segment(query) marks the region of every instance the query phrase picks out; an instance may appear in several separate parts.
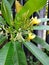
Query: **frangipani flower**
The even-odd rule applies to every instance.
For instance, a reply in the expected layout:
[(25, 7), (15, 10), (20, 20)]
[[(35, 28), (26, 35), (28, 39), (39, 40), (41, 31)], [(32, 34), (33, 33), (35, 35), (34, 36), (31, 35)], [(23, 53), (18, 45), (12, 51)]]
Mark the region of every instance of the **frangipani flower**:
[(29, 41), (35, 38), (37, 36), (31, 32), (29, 32), (28, 35), (27, 41), (28, 39)]
[(31, 24), (34, 25), (36, 24), (37, 26), (41, 21), (39, 18), (38, 20), (36, 16), (35, 18), (32, 18)]

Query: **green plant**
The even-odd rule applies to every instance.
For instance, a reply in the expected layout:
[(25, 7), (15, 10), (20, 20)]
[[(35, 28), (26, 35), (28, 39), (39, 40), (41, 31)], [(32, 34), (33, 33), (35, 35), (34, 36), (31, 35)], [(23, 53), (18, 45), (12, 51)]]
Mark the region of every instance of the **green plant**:
[[(25, 47), (39, 60), (43, 65), (48, 65), (49, 63), (49, 57), (41, 50), (37, 47), (36, 47), (34, 43), (30, 42), (30, 40), (31, 40), (37, 43), (38, 44), (39, 44), (49, 51), (49, 45), (43, 40), (37, 36), (33, 33), (30, 31), (35, 30), (49, 30), (49, 26), (40, 26), (36, 25), (36, 26), (33, 25), (35, 21), (35, 24), (38, 24), (39, 23), (39, 19), (35, 18), (31, 19), (29, 18), (33, 12), (40, 10), (46, 3), (47, 0), (42, 1), (44, 0), (28, 0), (24, 6), (22, 8), (19, 13), (16, 14), (15, 19), (13, 19), (13, 17), (11, 9), (12, 3), (10, 6), (11, 1), (12, 1), (13, 4), (13, 0), (9, 0), (10, 1), (4, 0), (2, 0), (1, 8), (2, 16), (0, 16), (0, 28), (2, 29), (3, 33), (1, 33), (0, 38), (0, 48), (1, 46), (0, 53), (0, 65), (27, 65), (27, 63), (24, 51), (22, 47), (22, 44), (26, 46)], [(49, 19), (45, 18), (42, 18), (40, 22), (42, 22), (46, 20), (47, 22)], [(3, 43), (6, 43), (4, 46)], [(36, 3), (36, 7), (35, 4), (34, 3)], [(2, 46), (4, 47), (1, 47)]]

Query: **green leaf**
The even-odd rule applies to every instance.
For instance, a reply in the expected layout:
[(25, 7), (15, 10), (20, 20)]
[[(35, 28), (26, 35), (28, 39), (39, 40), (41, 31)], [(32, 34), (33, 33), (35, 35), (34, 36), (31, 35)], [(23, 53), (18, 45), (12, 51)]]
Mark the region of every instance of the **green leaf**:
[(12, 6), (15, 0), (8, 0), (12, 8)]
[[(20, 25), (20, 18), (21, 18), (23, 14), (27, 14), (28, 13), (27, 17), (28, 16), (29, 18), (32, 14), (34, 12), (39, 10), (46, 4), (47, 0), (28, 0), (22, 8), (18, 14), (16, 14), (15, 19), (15, 28), (18, 29)], [(17, 20), (18, 18), (18, 22)], [(36, 4), (36, 5), (35, 6), (35, 4)], [(22, 22), (23, 22), (23, 21), (22, 20)]]
[(14, 59), (12, 59), (13, 53), (13, 46), (11, 42), (7, 43), (1, 50), (0, 48), (0, 65), (14, 65), (12, 60)]
[(20, 44), (17, 40), (16, 42), (13, 42), (14, 46), (14, 53), (15, 51), (13, 59), (14, 65), (27, 65), (25, 54), (23, 48), (22, 50), (21, 42)]
[[(19, 16), (17, 17), (21, 16), (29, 10), (29, 12), (28, 16), (30, 17), (32, 13), (39, 10), (46, 4), (47, 0), (42, 1), (44, 0), (28, 0), (26, 4), (24, 5), (22, 9), (16, 16), (16, 17)], [(35, 5), (36, 3), (36, 7)]]
[(34, 41), (36, 43), (41, 45), (41, 46), (49, 51), (49, 44), (44, 41), (44, 40), (37, 36), (31, 41)]
[(48, 65), (49, 63), (49, 57), (40, 49), (36, 47), (33, 43), (29, 42), (23, 42), (23, 43), (28, 50), (40, 61), (43, 65)]
[(0, 17), (0, 26), (2, 23), (2, 25), (6, 24), (6, 23), (2, 17), (1, 15)]
[(13, 18), (12, 14), (11, 7), (8, 1), (6, 0), (2, 0), (1, 8), (2, 14), (4, 18), (9, 25), (11, 25), (11, 22), (13, 22)]
[(0, 45), (8, 38), (6, 36), (0, 35)]
[(45, 22), (49, 21), (49, 18), (38, 18), (42, 21), (40, 22)]
[(49, 26), (47, 25), (42, 25), (40, 26), (34, 26), (30, 29), (33, 30), (49, 30)]

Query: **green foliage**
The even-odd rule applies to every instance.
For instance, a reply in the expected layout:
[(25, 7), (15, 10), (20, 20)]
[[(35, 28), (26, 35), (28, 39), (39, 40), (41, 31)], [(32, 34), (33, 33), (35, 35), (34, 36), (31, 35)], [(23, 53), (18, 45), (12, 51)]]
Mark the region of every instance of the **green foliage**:
[(44, 40), (37, 36), (31, 41), (35, 41), (34, 42), (41, 45), (41, 47), (42, 45), (44, 49), (45, 47), (49, 52), (49, 43), (48, 45), (45, 41), (44, 43)]
[(12, 59), (13, 55), (13, 44), (12, 46), (11, 42), (9, 42), (1, 49), (0, 50), (0, 65), (13, 65)]
[[(21, 24), (20, 20), (22, 16), (23, 18), (23, 14), (25, 14), (24, 18), (26, 15), (28, 16), (27, 17), (30, 17), (31, 16), (33, 12), (40, 10), (42, 8), (44, 8), (42, 7), (46, 4), (46, 0), (44, 0), (44, 3), (43, 0), (39, 1), (41, 0), (31, 0), (27, 1), (27, 2), (23, 7), (21, 11), (17, 14), (16, 13), (15, 22), (15, 26), (17, 30), (20, 26)], [(36, 7), (35, 5), (36, 2)], [(22, 23), (22, 25), (23, 25), (23, 24)], [(18, 27), (18, 25), (19, 25), (19, 26)], [(28, 13), (28, 15), (27, 14)]]
[(14, 2), (14, 0), (8, 0), (11, 6), (11, 8)]
[(0, 11), (1, 9), (1, 3), (0, 5)]
[(30, 42), (23, 42), (24, 44), (27, 48), (36, 58), (40, 60), (41, 63), (43, 63), (43, 65), (48, 65), (49, 61), (49, 57), (43, 52), (32, 43)]
[(4, 25), (3, 24), (5, 25), (6, 23), (3, 18), (3, 17), (0, 16), (0, 25)]
[(7, 22), (10, 26), (12, 21), (13, 23), (13, 17), (10, 4), (9, 3), (7, 0), (2, 0), (2, 3), (1, 8), (2, 14), (6, 22)]
[(27, 65), (25, 54), (23, 49), (22, 48), (21, 44), (17, 41), (12, 43), (14, 44), (14, 52), (13, 61), (15, 65)]
[(0, 35), (0, 45), (8, 38), (6, 36)]
[(34, 30), (32, 29), (37, 30), (49, 30), (49, 26), (47, 25), (44, 26), (44, 25), (40, 26), (32, 26), (34, 27), (30, 29)]
[[(48, 0), (27, 0), (27, 1), (20, 11), (21, 12), (17, 13), (14, 19), (13, 18), (11, 7), (12, 7), (14, 0), (7, 0), (9, 1), (5, 0), (2, 0), (1, 8), (2, 16), (0, 16), (0, 28), (1, 28), (3, 32), (2, 35), (0, 33), (0, 45), (3, 44), (6, 39), (8, 39), (8, 40), (4, 46), (0, 49), (0, 65), (27, 65), (27, 63), (24, 51), (22, 47), (22, 44), (24, 44), (27, 49), (40, 61), (43, 65), (48, 65), (49, 63), (49, 57), (44, 52), (34, 45), (34, 43), (31, 43), (30, 40), (31, 38), (37, 45), (39, 43), (42, 47), (43, 45), (43, 48), (47, 49), (49, 52), (49, 45), (43, 40), (35, 35), (33, 35), (35, 34), (30, 31), (35, 30), (46, 30), (44, 29), (49, 30), (49, 26), (36, 26), (38, 25), (35, 26), (31, 23), (33, 23), (32, 21), (33, 19), (28, 18), (32, 15), (33, 12), (38, 11), (42, 8), (43, 8), (47, 1)], [(40, 19), (42, 23), (43, 22), (46, 20), (46, 22), (49, 21), (49, 19), (45, 18)], [(38, 19), (34, 19), (34, 22), (34, 23), (38, 23)], [(24, 35), (25, 37), (26, 38), (23, 37)], [(35, 5), (36, 3), (36, 7)]]

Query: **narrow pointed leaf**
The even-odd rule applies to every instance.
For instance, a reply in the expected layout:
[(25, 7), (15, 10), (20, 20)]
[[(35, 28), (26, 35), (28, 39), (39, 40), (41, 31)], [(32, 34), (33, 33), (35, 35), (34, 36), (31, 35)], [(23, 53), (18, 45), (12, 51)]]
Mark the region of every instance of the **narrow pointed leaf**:
[(8, 38), (5, 36), (0, 35), (0, 45)]
[(11, 7), (8, 1), (6, 0), (2, 0), (2, 3), (1, 8), (2, 14), (7, 23), (10, 25), (13, 20), (12, 11), (11, 12)]
[[(44, 0), (44, 1), (42, 0), (40, 1), (40, 0), (28, 0), (27, 3), (23, 6), (22, 10), (17, 14), (17, 16), (22, 16), (22, 14), (26, 13), (29, 10), (29, 14), (28, 15), (30, 17), (33, 12), (37, 11), (37, 10), (40, 10), (46, 4), (47, 0)], [(34, 6), (36, 4), (36, 6)], [(36, 3), (34, 4), (34, 3)]]
[(11, 6), (11, 8), (14, 2), (14, 0), (8, 0)]
[(40, 61), (43, 65), (48, 65), (49, 63), (49, 58), (43, 51), (36, 47), (33, 43), (29, 42), (25, 42), (23, 43), (28, 50)]
[(49, 21), (49, 18), (38, 18), (42, 21), (40, 22), (45, 22)]
[(40, 26), (34, 26), (30, 29), (35, 30), (49, 30), (49, 26), (47, 25), (42, 25)]
[(8, 43), (1, 49), (0, 50), (0, 65), (14, 65), (12, 60), (14, 59), (12, 59), (13, 53), (13, 47), (10, 41), (9, 43)]
[[(30, 17), (32, 14), (34, 12), (39, 10), (46, 4), (47, 0), (42, 1), (44, 0), (28, 0), (22, 8), (20, 12), (17, 14), (16, 13), (15, 21), (15, 25), (16, 29), (18, 29), (20, 24), (20, 20), (21, 16), (25, 13), (25, 15), (28, 11), (28, 15), (26, 16)], [(17, 20), (18, 18), (18, 22)], [(35, 4), (36, 4), (36, 5), (35, 6)], [(23, 21), (22, 20), (22, 22), (23, 22)]]
[(14, 53), (13, 61), (15, 65), (27, 65), (25, 54), (23, 49), (22, 48), (21, 43), (20, 43), (16, 41), (17, 42), (12, 43), (14, 44), (14, 49), (15, 55)]
[(44, 40), (37, 36), (31, 41), (34, 41), (36, 43), (41, 45), (41, 46), (49, 51), (49, 44), (44, 41)]
[(1, 15), (0, 18), (0, 25), (3, 24), (1, 25), (5, 24), (6, 24), (6, 23), (2, 17)]

